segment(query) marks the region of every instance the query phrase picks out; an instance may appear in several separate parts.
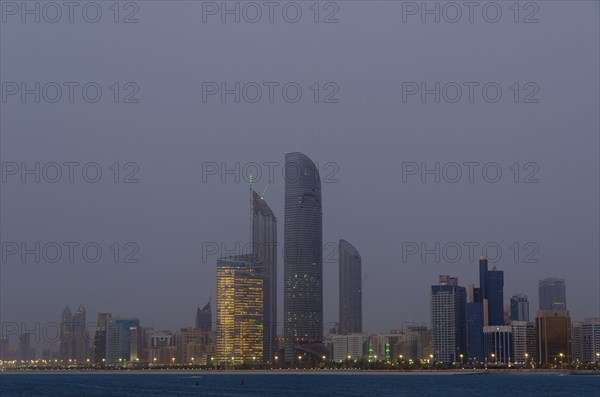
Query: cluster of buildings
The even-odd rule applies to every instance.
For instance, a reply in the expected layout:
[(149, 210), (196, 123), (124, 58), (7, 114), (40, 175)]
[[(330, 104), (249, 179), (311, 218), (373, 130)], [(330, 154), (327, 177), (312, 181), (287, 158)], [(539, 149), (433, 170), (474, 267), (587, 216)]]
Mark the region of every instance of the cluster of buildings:
[(139, 319), (114, 317), (109, 313), (98, 313), (96, 324), (86, 322), (86, 311), (82, 304), (73, 316), (68, 306), (63, 311), (59, 325), (58, 351), (44, 349), (38, 356), (31, 343), (35, 340), (40, 340), (40, 335), (32, 331), (21, 333), (15, 350), (8, 349), (8, 337), (3, 337), (0, 354), (0, 361), (9, 361), (14, 360), (27, 363), (33, 361), (39, 364), (40, 359), (49, 365), (65, 367), (93, 366), (110, 367), (123, 367), (147, 364), (162, 366), (177, 364), (189, 364), (208, 365), (215, 354), (215, 334), (212, 324), (212, 313), (209, 301), (204, 308), (197, 309), (195, 326), (180, 329), (177, 333), (168, 330), (158, 331), (150, 327), (141, 327)]
[(438, 285), (431, 286), (431, 299), (433, 356), (437, 362), (448, 364), (465, 362), (483, 364), (523, 364), (535, 367), (551, 367), (571, 363), (591, 363), (600, 361), (600, 318), (589, 318), (573, 324), (566, 303), (566, 288), (564, 279), (547, 278), (539, 281), (539, 309), (534, 320), (530, 322), (528, 297), (522, 293), (511, 296), (510, 305), (504, 306), (504, 272), (493, 267), (490, 271), (487, 258), (481, 257), (479, 263), (479, 287), (471, 285), (467, 288), (459, 285), (456, 278), (445, 275), (440, 276)]
[[(549, 366), (563, 363), (600, 361), (600, 318), (590, 318), (578, 323), (572, 323), (566, 304), (565, 280), (546, 279), (539, 282), (540, 305), (534, 321), (530, 321), (528, 297), (522, 294), (515, 294), (506, 307), (504, 300), (504, 272), (488, 266), (488, 260), (482, 257), (479, 262), (479, 286), (460, 287), (457, 278), (441, 274), (438, 284), (431, 286), (431, 329), (423, 324), (408, 324), (387, 334), (370, 335), (363, 332), (362, 311), (362, 267), (360, 252), (346, 240), (339, 240), (339, 320), (325, 337), (323, 319), (323, 268), (321, 180), (317, 167), (307, 156), (298, 151), (285, 154), (284, 253), (282, 336), (278, 336), (277, 277), (277, 218), (262, 196), (251, 189), (251, 253), (220, 258), (216, 264), (216, 323), (213, 319), (210, 302), (196, 313), (196, 325), (174, 333), (140, 326), (139, 320), (113, 317), (108, 313), (99, 313), (93, 336), (88, 334), (85, 309), (81, 306), (73, 315), (67, 306), (61, 317), (59, 352), (43, 352), (42, 358), (71, 365), (93, 364), (108, 367), (142, 364), (159, 365), (251, 365), (255, 364), (288, 365), (315, 365), (325, 362), (364, 361), (409, 363), (476, 364), (503, 364), (514, 363), (535, 366)], [(14, 358), (27, 361), (34, 358), (30, 343), (30, 334), (21, 333), (17, 350), (9, 353), (7, 337), (0, 338), (0, 360)]]

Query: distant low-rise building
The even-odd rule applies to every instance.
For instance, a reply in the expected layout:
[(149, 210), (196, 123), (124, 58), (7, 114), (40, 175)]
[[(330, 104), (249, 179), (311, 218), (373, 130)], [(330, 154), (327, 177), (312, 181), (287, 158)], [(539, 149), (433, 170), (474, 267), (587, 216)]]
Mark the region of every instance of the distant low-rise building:
[(337, 362), (342, 362), (349, 359), (352, 360), (361, 360), (367, 358), (367, 351), (369, 336), (365, 333), (356, 333), (358, 334), (340, 335), (335, 335), (331, 337), (330, 344), (330, 348), (333, 360)]
[(176, 359), (176, 349), (174, 337), (171, 331), (161, 331), (155, 332), (153, 331), (151, 336), (152, 342), (151, 356), (149, 358), (149, 362), (154, 365), (166, 365), (173, 364)]
[(600, 318), (588, 318), (580, 322), (573, 324), (572, 336), (573, 344), (573, 356), (574, 360), (584, 363), (600, 362)]
[(7, 336), (0, 336), (0, 361), (6, 361), (10, 360), (9, 355), (9, 340)]
[(484, 355), (488, 363), (496, 363), (507, 364), (512, 362), (512, 357), (514, 356), (511, 326), (483, 326), (484, 342)]
[(535, 343), (535, 323), (526, 321), (512, 321), (510, 325), (512, 333), (512, 339), (513, 351), (512, 362), (519, 364), (524, 364), (530, 362), (535, 362), (534, 360), (536, 352)]

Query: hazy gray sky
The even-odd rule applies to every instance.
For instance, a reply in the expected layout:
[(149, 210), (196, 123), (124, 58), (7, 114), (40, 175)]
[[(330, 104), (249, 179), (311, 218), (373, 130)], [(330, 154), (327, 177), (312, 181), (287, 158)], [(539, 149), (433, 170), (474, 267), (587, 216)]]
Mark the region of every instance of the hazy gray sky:
[[(249, 227), (248, 184), (226, 175), (202, 175), (209, 162), (230, 168), (248, 163), (280, 162), (265, 198), (279, 219), (279, 243), (283, 245), (283, 180), (281, 172), (285, 151), (301, 150), (319, 164), (322, 178), (338, 183), (323, 183), (324, 246), (345, 238), (360, 250), (365, 278), (362, 321), (367, 332), (385, 332), (409, 320), (429, 322), (429, 289), (441, 273), (457, 276), (461, 285), (477, 282), (477, 263), (468, 261), (466, 242), (478, 244), (496, 243), (503, 251), (497, 267), (505, 271), (505, 302), (517, 291), (529, 294), (532, 317), (537, 306), (537, 281), (544, 277), (566, 278), (568, 306), (575, 320), (599, 315), (599, 69), (599, 6), (597, 1), (537, 1), (537, 9), (522, 2), (516, 24), (512, 1), (478, 2), (470, 24), (466, 7), (458, 23), (447, 23), (443, 17), (454, 18), (454, 10), (445, 7), (439, 24), (430, 15), (424, 24), (406, 1), (358, 1), (321, 2), (317, 24), (311, 2), (299, 1), (286, 8), (288, 20), (301, 8), (300, 22), (290, 24), (281, 15), (285, 1), (275, 8), (271, 24), (265, 7), (258, 23), (243, 21), (256, 15), (248, 7), (237, 24), (230, 15), (223, 24), (210, 4), (191, 1), (136, 1), (137, 8), (122, 2), (117, 24), (111, 2), (97, 1), (103, 15), (97, 24), (84, 20), (78, 7), (70, 24), (66, 8), (57, 24), (43, 21), (56, 15), (48, 8), (38, 24), (3, 7), (0, 42), (2, 94), (0, 152), (5, 180), (1, 185), (1, 236), (4, 256), (0, 269), (0, 321), (58, 321), (63, 307), (84, 304), (91, 322), (99, 311), (140, 318), (143, 325), (175, 329), (193, 324), (196, 307), (215, 295), (216, 254), (203, 261), (203, 245), (248, 243)], [(403, 162), (439, 164), (478, 162), (473, 183), (469, 184), (466, 165), (458, 184), (410, 175), (403, 183)], [(58, 264), (7, 254), (11, 242), (26, 244), (80, 242), (72, 264), (65, 248)], [(403, 249), (409, 242), (463, 245), (463, 258), (456, 263), (413, 254), (403, 261)], [(80, 162), (69, 184), (66, 165), (59, 183), (20, 181), (22, 168), (13, 176), (12, 163), (44, 166), (49, 179), (56, 174), (49, 163)], [(325, 323), (338, 320), (337, 261), (324, 264)], [(230, 93), (224, 102), (207, 90), (225, 84), (257, 82), (264, 96), (254, 104), (256, 85), (246, 85), (238, 104)], [(422, 104), (420, 94), (403, 97), (403, 91), (425, 83), (431, 90), (437, 81), (446, 88), (438, 104), (431, 93)], [(94, 241), (104, 250), (98, 263), (82, 261), (80, 247)], [(99, 183), (87, 183), (80, 174), (84, 163), (96, 162), (103, 172)], [(485, 163), (497, 163), (503, 171), (499, 183), (489, 183), (480, 174)], [(97, 104), (82, 100), (82, 87), (92, 81), (103, 89)], [(32, 95), (7, 95), (24, 82), (30, 90), (40, 81), (40, 104)], [(137, 263), (122, 263), (128, 241), (138, 245)], [(280, 89), (289, 82), (288, 100), (298, 85), (303, 94), (297, 103), (287, 103)], [(484, 101), (481, 88), (489, 82), (488, 98), (494, 96), (495, 83), (503, 90), (496, 104)], [(499, 22), (489, 23), (481, 16), (484, 5), (491, 19), (497, 6), (503, 12)], [(70, 104), (66, 82), (79, 83)], [(56, 88), (50, 81), (62, 85), (63, 97), (53, 104)], [(450, 103), (456, 92), (454, 82), (464, 89), (459, 102)], [(266, 82), (278, 83), (270, 104)], [(114, 243), (119, 241), (120, 263), (113, 263)], [(473, 104), (468, 101), (468, 82), (475, 82)], [(120, 163), (119, 183), (113, 183), (115, 162)], [(135, 89), (138, 103), (122, 103)], [(139, 183), (121, 183), (132, 171)], [(283, 259), (280, 255), (278, 284), (282, 285)], [(121, 23), (132, 12), (139, 23)], [(256, 188), (265, 188), (267, 166)], [(339, 23), (322, 23), (330, 13)], [(447, 178), (455, 176), (452, 165), (446, 166)], [(515, 242), (519, 242), (518, 264), (514, 261)], [(524, 263), (529, 252), (539, 263)], [(88, 99), (94, 96), (94, 86), (88, 86)], [(449, 245), (444, 258), (455, 256)], [(528, 175), (538, 183), (522, 183)], [(95, 8), (88, 8), (88, 19), (93, 18)], [(519, 184), (513, 181), (516, 162)], [(522, 23), (535, 17), (538, 23)], [(134, 161), (139, 169), (124, 164)]]

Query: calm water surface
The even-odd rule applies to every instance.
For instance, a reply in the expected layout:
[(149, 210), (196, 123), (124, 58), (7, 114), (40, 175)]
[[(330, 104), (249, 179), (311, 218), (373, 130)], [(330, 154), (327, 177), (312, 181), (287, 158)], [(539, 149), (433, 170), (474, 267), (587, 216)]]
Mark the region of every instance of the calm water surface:
[(446, 396), (523, 397), (541, 397), (548, 396), (559, 397), (600, 396), (600, 376), (580, 375), (500, 375), (391, 375), (279, 374), (156, 374), (0, 374), (0, 397), (25, 396), (47, 397), (118, 396), (283, 396), (287, 397), (302, 396), (397, 396), (442, 397)]

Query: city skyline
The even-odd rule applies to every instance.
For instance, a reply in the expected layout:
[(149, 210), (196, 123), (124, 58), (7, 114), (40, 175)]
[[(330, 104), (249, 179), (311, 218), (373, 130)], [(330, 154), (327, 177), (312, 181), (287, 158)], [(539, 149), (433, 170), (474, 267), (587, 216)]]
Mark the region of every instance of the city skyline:
[[(250, 182), (250, 215), (251, 258), (262, 264), (256, 266), (256, 272), (269, 281), (273, 276), (277, 277), (277, 258), (281, 247), (277, 244), (277, 217), (267, 203), (264, 197), (255, 191)], [(505, 292), (504, 283), (504, 271), (496, 269), (494, 263), (492, 269), (488, 269), (488, 258), (481, 257), (478, 263), (480, 287), (469, 290), (469, 302), (473, 299), (472, 303), (482, 302), (481, 310), (487, 314), (481, 316), (481, 322), (487, 315), (487, 325), (503, 325), (506, 305), (510, 305), (511, 315), (513, 310), (513, 298), (525, 299), (529, 310), (528, 294)], [(566, 297), (565, 278), (547, 277), (538, 281), (537, 295), (540, 309), (552, 310), (566, 307)], [(277, 301), (283, 299), (277, 296), (277, 283), (269, 283), (269, 290), (264, 297), (264, 312), (265, 324), (270, 323), (272, 331), (265, 332), (263, 348), (264, 352), (273, 351), (272, 342), (281, 334), (282, 324), (270, 318), (277, 319)], [(342, 258), (346, 263), (353, 257), (358, 259), (359, 269), (358, 274), (361, 299), (362, 295), (363, 274), (360, 270), (360, 254), (351, 244), (341, 238), (338, 243), (338, 252), (340, 263), (338, 271), (338, 290), (342, 283)], [(304, 167), (308, 170), (309, 183), (320, 182), (317, 166), (307, 156), (300, 152), (291, 152), (289, 161), (292, 165), (291, 169), (296, 173)], [(202, 310), (198, 305), (196, 315), (196, 328), (199, 321), (206, 323), (206, 319), (211, 318), (209, 327), (216, 328), (217, 322), (216, 314), (211, 314), (210, 302), (214, 298), (211, 297)], [(67, 306), (63, 312), (63, 317), (74, 319), (85, 319), (85, 308), (81, 304), (78, 310), (73, 316)], [(341, 294), (337, 304), (339, 316), (334, 322), (342, 324), (341, 316), (342, 310), (341, 306), (342, 298)], [(368, 332), (383, 332), (395, 328), (398, 324), (390, 323), (389, 329), (369, 330), (369, 324), (365, 324)], [(175, 329), (187, 323), (181, 323), (174, 326), (157, 327), (159, 329)], [(290, 178), (295, 189), (298, 181), (297, 175)], [(244, 261), (250, 259), (240, 255), (231, 259)], [(592, 312), (578, 319), (582, 321), (593, 316)], [(313, 248), (307, 260), (315, 260)], [(508, 302), (504, 299), (504, 295), (512, 296)], [(308, 189), (309, 195), (316, 190), (312, 187)], [(60, 347), (60, 349), (75, 349), (75, 347)], [(223, 257), (217, 260), (217, 264), (227, 258)], [(469, 317), (469, 303), (465, 316)], [(292, 246), (297, 249), (299, 245), (295, 242)], [(410, 319), (399, 319), (398, 322), (403, 322)], [(431, 321), (419, 321), (431, 325)], [(327, 328), (323, 327), (321, 332), (326, 332)], [(358, 280), (349, 285), (355, 286)], [(535, 316), (535, 311), (528, 316)], [(555, 304), (554, 300), (562, 303)]]
[[(265, 306), (265, 319), (269, 316), (274, 320), (265, 320), (271, 323), (271, 334), (264, 337), (269, 340), (274, 340), (277, 335), (283, 335), (283, 324), (276, 319), (280, 317), (278, 311), (278, 302), (285, 302), (285, 297), (277, 294), (277, 284), (280, 284), (282, 272), (277, 271), (279, 257), (283, 257), (285, 262), (285, 245), (278, 244), (277, 216), (267, 203), (264, 196), (270, 186), (266, 185), (262, 194), (257, 193), (253, 187), (253, 179), (250, 175), (250, 242), (243, 245), (242, 251), (249, 251), (264, 264), (256, 269), (269, 279), (276, 278), (277, 282), (271, 283), (269, 296), (264, 298), (270, 303)], [(479, 287), (472, 291), (476, 297), (480, 294), (490, 294), (490, 298), (479, 298), (486, 301), (484, 310), (491, 316), (488, 320), (489, 325), (502, 324), (504, 306), (512, 303), (504, 300), (504, 295), (509, 296), (520, 293), (504, 290), (504, 270), (496, 270), (496, 263), (489, 263), (494, 268), (488, 269), (488, 258), (479, 258)], [(289, 182), (288, 186), (309, 192), (309, 196), (317, 192), (320, 201), (320, 186), (319, 165), (301, 152), (289, 152), (284, 155), (292, 174), (283, 176), (284, 181)], [(540, 297), (538, 301), (541, 309), (546, 296), (552, 296), (554, 300), (566, 300), (565, 278), (548, 277), (538, 280), (537, 293), (523, 294), (527, 296)], [(341, 238), (336, 247), (338, 259), (342, 259), (345, 250), (349, 249), (359, 255), (355, 248)], [(398, 325), (390, 321), (388, 328), (372, 329), (369, 322), (364, 329), (369, 332), (383, 332), (387, 329), (392, 329)], [(315, 242), (312, 240), (306, 261), (319, 260), (318, 255), (314, 255), (315, 250)], [(340, 322), (340, 318), (330, 314), (329, 320), (320, 324), (330, 324), (334, 322)], [(329, 298), (321, 304), (336, 305), (335, 312), (340, 313), (339, 301), (329, 303)], [(417, 323), (426, 323), (429, 319), (421, 313), (421, 317), (413, 320)], [(341, 272), (336, 268), (337, 287), (339, 292)], [(174, 329), (182, 324), (178, 323), (161, 327), (165, 329)], [(210, 301), (216, 298), (216, 293), (209, 296), (209, 301), (203, 309), (210, 308)], [(299, 178), (300, 174), (296, 175), (301, 170), (310, 174), (303, 179)], [(286, 200), (277, 200), (273, 193), (268, 192), (275, 204)], [(302, 245), (294, 242), (288, 245), (296, 250)], [(469, 273), (464, 278), (469, 281), (473, 281), (473, 275)], [(591, 317), (591, 313), (586, 314), (582, 309), (583, 315), (581, 319)], [(236, 209), (241, 208), (242, 201), (240, 195)], [(216, 317), (212, 316), (212, 326), (216, 327)], [(302, 180), (309, 183), (308, 188), (302, 186)], [(323, 269), (330, 267), (330, 263), (323, 263)], [(461, 274), (461, 268), (456, 268), (454, 273)], [(325, 187), (336, 187), (337, 184), (326, 184)], [(405, 317), (402, 321), (414, 321), (409, 317)], [(547, 302), (545, 308), (552, 309), (551, 304)], [(361, 280), (360, 289), (362, 295), (363, 280)], [(361, 272), (360, 277), (366, 276), (367, 272)], [(513, 271), (512, 278), (519, 276)], [(297, 260), (294, 253), (290, 258)], [(152, 323), (158, 321), (153, 317)], [(201, 311), (198, 306), (198, 315)], [(294, 190), (294, 195), (299, 194)], [(328, 328), (323, 326), (323, 331)]]
[[(157, 316), (139, 316), (151, 326), (161, 329), (177, 329), (182, 326), (191, 326), (196, 323), (194, 319), (197, 318), (198, 303), (202, 301), (200, 297), (198, 302), (192, 302), (187, 304), (194, 314), (193, 316), (185, 315), (179, 320), (171, 324), (162, 324), (160, 320)], [(427, 311), (429, 306), (426, 300), (420, 318), (397, 317), (397, 320), (389, 320), (389, 326), (375, 328), (368, 323), (365, 323), (365, 332), (374, 333), (385, 332), (391, 329), (397, 328), (399, 324), (406, 322), (419, 323), (430, 323), (430, 319)], [(528, 296), (529, 310), (529, 319), (534, 318), (538, 307), (532, 302), (537, 302), (538, 284), (540, 280), (534, 280), (528, 293), (524, 294)], [(127, 317), (138, 317), (139, 311), (135, 310), (123, 312), (117, 307), (111, 308), (101, 307), (97, 307), (90, 313), (100, 313), (104, 312), (121, 313)], [(31, 321), (25, 322), (25, 326), (30, 325), (32, 327), (39, 323), (41, 328), (44, 324), (59, 324), (60, 322), (56, 320), (55, 310), (48, 314), (49, 321), (42, 321), (35, 319)], [(586, 310), (583, 308), (579, 308), (580, 316), (573, 317), (574, 321), (592, 317), (598, 314), (591, 310)], [(463, 278), (465, 286), (475, 283), (477, 277), (472, 276), (469, 280), (468, 272)], [(6, 324), (19, 326), (22, 322), (9, 319), (2, 321)], [(336, 306), (334, 312), (339, 315), (339, 298), (335, 297), (331, 297)], [(504, 292), (508, 296), (522, 294), (518, 292), (511, 291), (505, 288)], [(211, 326), (216, 326), (216, 318), (213, 312)], [(86, 302), (86, 298), (72, 298), (75, 300)], [(504, 306), (510, 306), (510, 299), (504, 301)], [(426, 291), (420, 294), (428, 299), (429, 295)], [(278, 335), (281, 334), (281, 325), (279, 322), (278, 327)], [(339, 274), (336, 268), (336, 278), (339, 278)], [(89, 303), (85, 303), (84, 306), (90, 307)], [(432, 274), (433, 279), (438, 275)], [(476, 266), (471, 270), (478, 270)], [(331, 321), (325, 324), (332, 325)], [(568, 311), (573, 312), (569, 306)], [(567, 294), (572, 293), (567, 290)]]
[[(489, 297), (502, 295), (502, 273), (490, 274), (486, 258), (481, 258), (479, 269), (480, 279), (484, 288), (469, 285), (469, 295), (455, 276), (439, 275), (439, 283), (431, 286), (431, 330), (419, 324), (403, 324), (402, 329), (395, 329), (386, 334), (368, 334), (355, 330), (348, 332), (341, 325), (327, 332), (321, 348), (308, 347), (298, 350), (311, 365), (333, 361), (341, 363), (352, 357), (362, 360), (390, 362), (403, 357), (429, 364), (432, 360), (443, 365), (472, 364), (509, 364), (546, 367), (565, 362), (595, 363), (600, 355), (600, 317), (573, 322), (565, 308), (537, 311), (533, 322), (511, 318), (528, 316), (528, 307), (514, 307), (528, 302), (524, 294), (514, 294), (510, 305), (503, 306), (503, 320), (496, 321), (490, 312)], [(181, 328), (179, 332), (144, 327), (137, 318), (112, 317), (111, 313), (98, 313), (98, 324), (86, 323), (86, 308), (81, 304), (73, 316), (68, 306), (63, 310), (60, 326), (60, 344), (57, 351), (43, 350), (41, 361), (32, 342), (41, 336), (32, 330), (20, 333), (17, 347), (9, 348), (9, 337), (2, 337), (0, 351), (5, 365), (15, 365), (10, 359), (16, 357), (22, 362), (33, 360), (44, 365), (90, 365), (111, 367), (149, 365), (255, 365), (262, 362), (275, 366), (284, 364), (283, 358), (287, 344), (286, 340), (264, 338), (270, 333), (268, 302), (270, 286), (262, 264), (254, 253), (218, 259), (217, 264), (217, 288), (218, 292), (216, 335), (206, 322), (211, 312), (210, 300), (202, 309), (196, 308), (196, 327)], [(564, 280), (542, 279), (538, 285), (560, 284), (560, 296), (564, 297), (567, 288)], [(360, 263), (360, 256), (354, 247), (341, 240), (345, 250), (353, 259), (355, 265)], [(350, 270), (340, 265), (340, 276)], [(271, 340), (277, 344), (276, 350), (269, 347)], [(316, 362), (307, 355), (317, 354)], [(286, 364), (294, 366), (295, 357)], [(95, 329), (95, 335), (90, 339), (90, 331)], [(540, 295), (545, 296), (548, 292), (540, 290)]]
[[(277, 232), (277, 215), (269, 206), (263, 196), (252, 189), (252, 178), (250, 178), (251, 194), (251, 229), (250, 235), (252, 239), (250, 243), (244, 243), (240, 252), (247, 249), (249, 247), (257, 251), (257, 255), (263, 256), (268, 263), (263, 271), (267, 271), (272, 276), (274, 275), (277, 279), (268, 295), (273, 303), (269, 311), (275, 319), (282, 318), (281, 315), (282, 310), (277, 308), (282, 308), (284, 301), (280, 290), (278, 293), (277, 284), (282, 285), (281, 278), (282, 270), (286, 267), (282, 267), (279, 272), (277, 271), (278, 263), (283, 263), (285, 256), (285, 247), (281, 244), (277, 243), (281, 230)], [(538, 307), (535, 303), (536, 297), (541, 296), (542, 286), (542, 282), (563, 282), (570, 277), (568, 275), (562, 278), (553, 277), (537, 280), (538, 290), (531, 284), (526, 288), (516, 289), (512, 291), (504, 288), (505, 296), (511, 296), (523, 291), (528, 292), (524, 295), (530, 296), (529, 301), (533, 307)], [(468, 263), (464, 263), (453, 264), (454, 273), (460, 276), (470, 284), (476, 281), (469, 269), (475, 267), (475, 263)], [(324, 301), (330, 308), (328, 317), (324, 324), (329, 324), (339, 320), (335, 312), (339, 310), (339, 303), (330, 297)], [(505, 260), (497, 263), (499, 265), (507, 262), (508, 276), (509, 282), (521, 277), (517, 274), (519, 269), (514, 269), (515, 264)], [(369, 321), (365, 324), (365, 330), (369, 332), (382, 332), (387, 329), (391, 329), (398, 325), (389, 320), (387, 327), (380, 327), (374, 328)], [(281, 206), (280, 200), (268, 189), (277, 190), (268, 184), (265, 185), (263, 193), (270, 197), (274, 207)], [(428, 318), (421, 311), (419, 316), (407, 316), (403, 318), (399, 317), (397, 321), (413, 321), (417, 323), (423, 322), (427, 322)], [(496, 264), (492, 263), (489, 264), (495, 268), (488, 271), (491, 274), (498, 274), (499, 279), (495, 282), (504, 286), (504, 279), (503, 270), (495, 270)], [(339, 273), (330, 261), (323, 265), (323, 270), (329, 270), (330, 275), (335, 274), (334, 279), (339, 279)], [(234, 207), (236, 213), (243, 208), (243, 196), (241, 192)], [(576, 307), (569, 309), (581, 312), (581, 319), (589, 317), (594, 313), (586, 313), (585, 308)], [(275, 320), (272, 326), (278, 330), (273, 332), (276, 336), (282, 332), (283, 324)], [(510, 303), (505, 301), (502, 296), (496, 297), (496, 313), (500, 306)], [(165, 329), (176, 328), (183, 323), (180, 322), (163, 325)], [(443, 266), (436, 264), (428, 264), (424, 263), (420, 265), (431, 267), (433, 269), (439, 269)], [(311, 163), (310, 168), (315, 170), (318, 177), (318, 163), (314, 163), (309, 159)], [(338, 184), (325, 184), (325, 188), (333, 189), (337, 188)], [(153, 317), (149, 320), (153, 323), (160, 323), (160, 318)], [(209, 294), (209, 300), (216, 301), (216, 293)], [(338, 288), (339, 294), (339, 286), (334, 282), (328, 284), (329, 287)], [(305, 155), (299, 152), (290, 152), (293, 156), (296, 153), (307, 158)], [(338, 257), (341, 250), (337, 247), (335, 253)], [(374, 274), (371, 272), (363, 272), (363, 276), (369, 273)], [(410, 264), (403, 263), (402, 266), (410, 266)], [(207, 292), (205, 291), (199, 291), (199, 295)], [(482, 272), (478, 281), (481, 283)], [(215, 291), (211, 286), (208, 291)], [(216, 323), (214, 316), (212, 324)], [(272, 299), (275, 295), (279, 299)], [(541, 305), (541, 298), (537, 303)], [(441, 272), (436, 270), (433, 274)], [(273, 226), (268, 226), (270, 221)], [(106, 310), (99, 307), (100, 311)], [(240, 226), (239, 230), (245, 229)], [(479, 266), (481, 271), (481, 260)], [(299, 159), (294, 159), (294, 163)], [(235, 244), (230, 246), (235, 248)], [(260, 188), (260, 184), (256, 187)], [(327, 254), (331, 254), (330, 250)]]
[[(362, 297), (364, 282), (361, 256), (355, 246), (340, 238), (337, 246), (338, 262), (339, 315), (332, 332), (327, 333), (327, 325), (323, 321), (323, 259), (321, 179), (317, 164), (302, 152), (289, 152), (285, 154), (284, 275), (284, 314), (283, 335), (278, 334), (277, 311), (277, 260), (279, 246), (277, 242), (277, 218), (263, 196), (269, 186), (260, 194), (254, 191), (250, 176), (250, 253), (222, 256), (216, 260), (216, 333), (212, 337), (213, 321), (210, 297), (202, 309), (196, 308), (195, 327), (181, 328), (179, 332), (163, 331), (164, 335), (151, 333), (153, 344), (156, 338), (170, 338), (160, 362), (186, 362), (197, 358), (205, 363), (240, 365), (256, 361), (275, 364), (279, 355), (281, 360), (290, 363), (309, 354), (323, 361), (347, 356), (378, 357), (371, 352), (373, 345), (390, 360), (395, 355), (388, 348), (406, 349), (404, 336), (382, 335), (362, 333)], [(539, 365), (550, 365), (556, 356), (574, 358), (571, 338), (578, 343), (577, 357), (588, 357), (590, 348), (583, 345), (594, 335), (597, 319), (587, 317), (573, 323), (568, 310), (565, 278), (547, 277), (538, 281), (539, 308), (533, 322), (529, 322), (530, 312), (528, 295), (514, 292), (506, 304), (504, 272), (493, 263), (490, 270), (488, 257), (481, 256), (478, 263), (479, 285), (459, 286), (457, 277), (440, 274), (438, 285), (431, 286), (430, 302), (432, 354), (440, 363), (453, 364), (464, 359), (478, 361), (490, 358), (501, 363), (536, 355)], [(83, 304), (73, 315), (67, 304), (62, 313), (57, 357), (63, 362), (98, 362), (99, 354), (106, 365), (115, 366), (125, 362), (139, 362), (143, 346), (148, 344), (143, 326), (138, 318), (111, 317), (108, 313), (98, 313), (99, 325), (91, 340)], [(17, 348), (19, 357), (37, 357), (31, 339), (35, 332), (20, 332)], [(428, 250), (421, 245), (424, 255), (438, 256), (439, 252)], [(5, 355), (10, 341), (4, 337), (2, 347)], [(534, 335), (537, 350), (530, 354)], [(421, 341), (424, 336), (415, 333), (416, 340)], [(90, 352), (90, 340), (95, 344)]]

